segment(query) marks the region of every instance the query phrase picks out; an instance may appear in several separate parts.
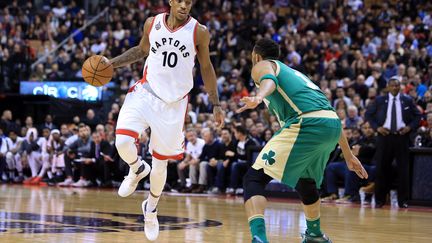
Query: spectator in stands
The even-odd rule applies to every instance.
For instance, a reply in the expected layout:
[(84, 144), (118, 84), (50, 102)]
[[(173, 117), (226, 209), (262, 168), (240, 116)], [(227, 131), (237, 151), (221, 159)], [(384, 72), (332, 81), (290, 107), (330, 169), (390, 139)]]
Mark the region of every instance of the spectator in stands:
[[(86, 160), (91, 160), (91, 163), (86, 163), (85, 170), (82, 171), (82, 175), (85, 180), (89, 180), (94, 182), (97, 178), (99, 180), (99, 184), (105, 187), (109, 187), (112, 186), (112, 175), (114, 171), (118, 170), (118, 165), (116, 165), (114, 160), (111, 155), (113, 149), (111, 145), (106, 141), (102, 139), (101, 134), (97, 131), (92, 132), (92, 139), (90, 152)], [(95, 174), (87, 174), (90, 172), (97, 172), (96, 176)]]
[[(327, 166), (325, 173), (325, 182), (327, 191), (330, 195), (321, 200), (325, 202), (329, 202), (334, 200), (338, 203), (351, 203), (360, 202), (359, 190), (361, 185), (361, 179), (353, 172), (349, 171), (344, 161), (341, 162), (331, 163)], [(353, 153), (357, 156), (369, 174), (368, 182), (374, 182), (375, 176), (375, 165), (372, 164), (376, 149), (376, 139), (374, 132), (369, 123), (366, 122), (362, 124), (363, 137), (356, 142), (350, 142), (353, 149)], [(344, 197), (337, 200), (338, 196), (337, 179), (341, 179), (344, 181), (345, 187)], [(367, 200), (370, 204), (371, 195), (368, 195)], [(339, 154), (339, 151), (335, 152)]]
[(365, 77), (363, 74), (359, 74), (361, 75), (358, 75), (356, 81), (351, 87), (354, 88), (356, 94), (359, 94), (362, 99), (364, 100), (367, 98), (368, 92), (368, 87), (365, 83)]
[(219, 141), (214, 138), (213, 131), (208, 128), (204, 128), (201, 133), (205, 144), (203, 147), (201, 154), (199, 158), (199, 177), (198, 184), (199, 184), (198, 188), (192, 191), (192, 193), (202, 193), (207, 190), (208, 178), (207, 172), (207, 168), (209, 165), (213, 167), (217, 165), (217, 161), (221, 158), (221, 149), (222, 147)]
[(248, 161), (248, 157), (247, 153), (252, 147), (259, 146), (258, 141), (248, 136), (248, 133), (244, 127), (239, 125), (234, 128), (234, 134), (237, 141), (235, 157), (235, 161), (232, 163), (231, 168), (230, 186), (227, 188), (226, 193), (229, 194), (242, 195), (243, 193), (242, 183), (242, 179), (247, 170), (251, 165), (252, 161)]
[[(77, 186), (82, 187), (89, 186), (90, 184), (89, 178), (92, 172), (92, 163), (91, 159), (88, 159), (90, 156), (91, 143), (92, 141), (90, 137), (90, 130), (85, 124), (81, 123), (78, 128), (78, 139), (69, 145), (65, 144), (66, 145), (63, 150), (64, 151), (65, 169), (66, 178), (64, 182), (60, 183), (59, 186)], [(73, 179), (74, 175), (73, 170), (73, 166), (78, 168), (81, 172), (79, 181), (75, 183)], [(83, 173), (84, 172), (85, 176), (89, 177), (84, 177)]]
[(346, 119), (345, 120), (345, 127), (350, 128), (359, 128), (361, 123), (363, 122), (361, 117), (359, 116), (357, 107), (353, 105), (352, 105), (348, 107), (348, 114)]
[[(322, 202), (330, 202), (335, 200), (339, 198), (336, 182), (336, 179), (344, 177), (344, 166), (345, 162), (343, 157), (342, 150), (338, 144), (334, 151), (330, 154), (329, 162), (326, 168), (325, 175), (323, 182), (323, 187), (326, 196), (321, 199)], [(354, 144), (352, 136), (352, 128), (344, 128), (343, 131), (345, 135), (350, 146)], [(338, 173), (337, 178), (335, 178), (335, 175), (328, 175), (336, 172)]]
[(45, 128), (49, 128), (47, 129), (51, 130), (59, 128), (53, 123), (53, 119), (51, 114), (47, 114), (45, 117), (44, 122), (45, 123), (41, 124), (39, 129), (41, 130)]
[(83, 119), (83, 123), (87, 124), (93, 131), (96, 127), (98, 123), (99, 125), (99, 119), (97, 118), (93, 109), (88, 109), (86, 115), (87, 116)]
[(404, 208), (408, 207), (409, 177), (409, 160), (410, 132), (416, 130), (419, 124), (420, 118), (420, 113), (414, 102), (410, 97), (400, 93), (401, 85), (399, 78), (395, 76), (391, 78), (388, 83), (388, 87), (389, 93), (384, 96), (377, 97), (374, 102), (369, 103), (366, 113), (366, 119), (374, 130), (378, 131), (377, 148), (377, 165), (375, 197), (376, 197), (376, 207), (382, 207), (386, 202), (386, 196), (390, 189), (390, 185), (391, 181), (390, 174), (392, 162), (395, 159), (397, 163), (398, 177), (398, 201), (399, 207)]
[(345, 96), (345, 92), (343, 88), (342, 87), (338, 87), (336, 90), (336, 97), (337, 97), (334, 101), (334, 107), (337, 108), (339, 102), (344, 102), (346, 106), (352, 105), (352, 100)]
[(25, 120), (25, 127), (28, 129), (34, 127), (33, 118), (31, 116), (27, 116)]
[[(21, 145), (24, 139), (22, 137), (18, 137), (18, 135), (16, 131), (11, 130), (10, 132), (9, 130), (9, 136), (5, 139), (6, 141), (7, 149), (6, 158), (7, 168), (9, 172), (9, 180), (14, 182), (19, 183), (23, 182), (24, 179), (23, 174), (23, 167), (21, 159)], [(16, 178), (16, 175), (15, 171), (16, 171), (18, 175)]]
[(390, 56), (387, 61), (386, 64), (385, 70), (383, 74), (385, 79), (388, 80), (392, 77), (396, 75), (397, 75), (398, 68), (396, 64), (396, 60), (394, 56), (395, 55), (390, 55)]
[(215, 160), (207, 165), (207, 172), (209, 183), (210, 193), (215, 194), (219, 194), (225, 191), (227, 179), (226, 177), (228, 173), (235, 156), (236, 146), (235, 142), (232, 138), (230, 130), (224, 127), (221, 132), (221, 140), (222, 144), (219, 153), (219, 159)]
[(261, 139), (262, 141), (261, 146), (265, 146), (265, 143), (266, 145), (269, 140), (270, 140), (274, 133), (273, 134), (272, 130), (267, 128), (267, 130), (266, 128), (262, 134), (262, 139)]
[(18, 124), (11, 119), (13, 119), (12, 112), (9, 110), (4, 110), (2, 116), (0, 120), (0, 126), (5, 134), (8, 134), (10, 130), (18, 131), (19, 129), (19, 128)]
[[(180, 180), (180, 188), (179, 188), (181, 192), (190, 192), (198, 188), (198, 181), (196, 176), (198, 171), (199, 158), (203, 150), (205, 143), (203, 139), (197, 137), (197, 132), (193, 129), (189, 128), (186, 132), (186, 138), (187, 142), (186, 149), (185, 153), (186, 155), (183, 161), (179, 162), (178, 167), (178, 176)], [(189, 177), (192, 183), (190, 187), (186, 189), (186, 180), (185, 171), (189, 166)]]

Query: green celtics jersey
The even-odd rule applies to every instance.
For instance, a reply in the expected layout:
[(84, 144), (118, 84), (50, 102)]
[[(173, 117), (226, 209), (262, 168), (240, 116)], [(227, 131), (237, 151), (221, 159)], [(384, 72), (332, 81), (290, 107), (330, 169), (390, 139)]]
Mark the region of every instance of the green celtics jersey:
[(276, 115), (282, 126), (288, 120), (296, 117), (304, 113), (321, 110), (333, 110), (333, 109), (325, 95), (310, 79), (300, 72), (289, 67), (279, 61), (272, 61), (277, 65), (276, 76), (278, 80), (278, 84), (276, 90), (271, 95), (267, 96), (264, 100), (270, 111)]

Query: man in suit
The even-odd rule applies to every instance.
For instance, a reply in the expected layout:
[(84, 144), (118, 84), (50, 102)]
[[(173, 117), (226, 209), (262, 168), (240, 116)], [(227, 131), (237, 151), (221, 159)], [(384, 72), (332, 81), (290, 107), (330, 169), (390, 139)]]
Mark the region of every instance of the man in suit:
[(112, 154), (113, 152), (113, 148), (111, 144), (105, 140), (103, 140), (99, 132), (96, 131), (92, 133), (92, 139), (90, 153), (90, 158), (94, 161), (97, 168), (98, 174), (98, 178), (101, 182), (103, 187), (112, 187), (112, 174), (116, 173), (118, 166), (113, 159)]
[(386, 201), (386, 196), (390, 189), (391, 179), (391, 168), (392, 162), (395, 158), (397, 164), (398, 180), (398, 201), (399, 207), (404, 208), (408, 207), (407, 201), (409, 197), (409, 153), (410, 139), (409, 135), (411, 131), (415, 131), (418, 127), (421, 115), (412, 98), (399, 92), (402, 84), (398, 76), (392, 76), (387, 85), (388, 95), (381, 96), (377, 97), (375, 101), (370, 103), (366, 112), (366, 119), (378, 133), (377, 144), (377, 155), (376, 159), (377, 163), (375, 195), (376, 201), (376, 207), (382, 207)]

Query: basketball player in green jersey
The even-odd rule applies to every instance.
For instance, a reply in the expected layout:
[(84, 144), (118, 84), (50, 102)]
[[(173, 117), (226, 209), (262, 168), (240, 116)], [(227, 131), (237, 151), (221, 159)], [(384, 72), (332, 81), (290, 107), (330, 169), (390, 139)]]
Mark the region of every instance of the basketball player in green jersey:
[(327, 243), (331, 242), (329, 238), (323, 234), (320, 228), (320, 203), (318, 189), (322, 182), (324, 171), (330, 154), (338, 142), (340, 146), (349, 169), (357, 173), (358, 177), (365, 178), (369, 177), (359, 161), (351, 151), (346, 138), (341, 129), (341, 123), (326, 97), (316, 85), (303, 74), (276, 60), (280, 54), (279, 45), (270, 39), (263, 38), (257, 41), (252, 54), (253, 67), (252, 72), (252, 78), (259, 89), (255, 97), (244, 97), (241, 101), (245, 104), (237, 112), (256, 108), (261, 102), (265, 103), (269, 109), (279, 120), (281, 127), (261, 151), (252, 167), (248, 171), (244, 178), (244, 200), (252, 237), (252, 242), (268, 242), (265, 229), (264, 215), (267, 199), (263, 196), (265, 186), (274, 178), (291, 187), (296, 189), (302, 202), (305, 215), (307, 228), (302, 237), (302, 243)]

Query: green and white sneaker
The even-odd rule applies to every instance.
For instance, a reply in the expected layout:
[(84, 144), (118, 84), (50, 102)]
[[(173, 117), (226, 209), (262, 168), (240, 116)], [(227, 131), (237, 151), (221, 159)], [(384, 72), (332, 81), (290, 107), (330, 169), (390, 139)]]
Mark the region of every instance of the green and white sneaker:
[(332, 241), (325, 235), (324, 234), (320, 236), (314, 236), (307, 233), (307, 230), (306, 232), (301, 234), (302, 238), (302, 242), (300, 243), (332, 243)]
[(253, 240), (252, 238), (252, 243), (268, 243), (268, 241), (264, 241), (259, 238), (258, 236), (254, 236)]

